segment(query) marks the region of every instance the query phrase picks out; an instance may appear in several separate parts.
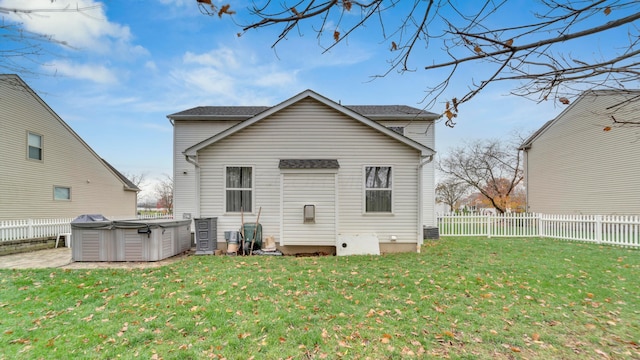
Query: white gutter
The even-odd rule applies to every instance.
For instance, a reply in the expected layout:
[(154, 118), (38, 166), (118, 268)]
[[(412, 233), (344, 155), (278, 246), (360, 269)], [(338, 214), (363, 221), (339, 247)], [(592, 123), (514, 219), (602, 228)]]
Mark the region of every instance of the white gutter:
[(195, 168), (195, 196), (196, 214), (191, 218), (199, 218), (201, 209), (200, 202), (200, 166), (197, 160), (197, 155), (193, 156), (185, 155), (185, 160), (189, 163), (193, 164)]
[(423, 226), (422, 222), (423, 220), (423, 205), (424, 201), (423, 184), (423, 166), (433, 161), (435, 155), (431, 154), (433, 155), (421, 156), (421, 162), (417, 168), (418, 186), (418, 193), (420, 194), (418, 203), (417, 230), (417, 252), (420, 253), (421, 247), (424, 243)]

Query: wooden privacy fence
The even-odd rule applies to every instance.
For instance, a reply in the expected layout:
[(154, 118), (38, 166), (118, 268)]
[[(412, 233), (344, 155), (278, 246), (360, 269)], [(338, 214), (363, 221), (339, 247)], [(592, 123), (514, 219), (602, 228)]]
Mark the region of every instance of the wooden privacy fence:
[[(33, 219), (11, 220), (0, 220), (0, 241), (17, 240), (40, 238), (49, 237), (54, 237), (61, 233), (71, 233), (71, 228), (70, 223), (75, 218), (63, 218), (59, 219)], [(173, 217), (171, 214), (167, 215), (156, 214), (158, 215), (144, 215), (138, 216), (138, 219), (171, 218)], [(116, 220), (129, 219), (132, 217), (106, 217), (111, 220)]]
[(623, 246), (640, 247), (640, 216), (608, 215), (554, 215), (529, 213), (489, 214), (467, 213), (468, 214), (449, 213), (437, 215), (439, 232), (441, 236), (476, 236), (499, 237), (542, 237), (590, 242)]

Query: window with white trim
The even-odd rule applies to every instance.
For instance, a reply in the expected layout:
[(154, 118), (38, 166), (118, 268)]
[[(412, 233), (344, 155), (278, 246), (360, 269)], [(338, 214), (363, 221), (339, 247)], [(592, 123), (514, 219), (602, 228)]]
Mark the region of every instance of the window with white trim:
[(365, 213), (388, 213), (392, 212), (392, 167), (388, 166), (367, 166), (365, 169)]
[(54, 200), (71, 200), (71, 189), (70, 187), (58, 186), (54, 186), (53, 194), (54, 198)]
[(251, 167), (228, 166), (226, 169), (225, 182), (226, 212), (252, 212), (253, 182), (253, 168)]
[(42, 136), (28, 131), (27, 138), (27, 153), (28, 159), (42, 161), (43, 157), (42, 140)]

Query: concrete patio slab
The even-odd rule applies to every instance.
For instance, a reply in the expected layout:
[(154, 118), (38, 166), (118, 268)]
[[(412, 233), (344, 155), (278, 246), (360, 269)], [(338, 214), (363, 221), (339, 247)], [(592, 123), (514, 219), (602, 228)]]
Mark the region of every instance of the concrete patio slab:
[(111, 268), (127, 269), (136, 268), (149, 268), (158, 267), (174, 263), (193, 254), (193, 248), (191, 251), (158, 261), (152, 262), (73, 262), (71, 248), (55, 248), (49, 249), (10, 255), (0, 256), (0, 269), (19, 269), (42, 268), (86, 269)]

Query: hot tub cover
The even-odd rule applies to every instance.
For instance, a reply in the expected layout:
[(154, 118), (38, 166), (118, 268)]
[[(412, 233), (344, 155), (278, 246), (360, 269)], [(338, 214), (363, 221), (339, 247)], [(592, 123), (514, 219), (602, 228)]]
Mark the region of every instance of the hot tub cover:
[(188, 225), (192, 222), (189, 220), (159, 219), (136, 220), (117, 220), (111, 221), (101, 215), (95, 214), (91, 215), (83, 215), (79, 216), (71, 222), (71, 227), (79, 229), (133, 229), (148, 228), (146, 229), (172, 227)]
[(84, 214), (75, 218), (71, 223), (84, 223), (88, 222), (105, 221), (109, 221), (109, 219), (105, 218), (103, 215), (99, 214)]

